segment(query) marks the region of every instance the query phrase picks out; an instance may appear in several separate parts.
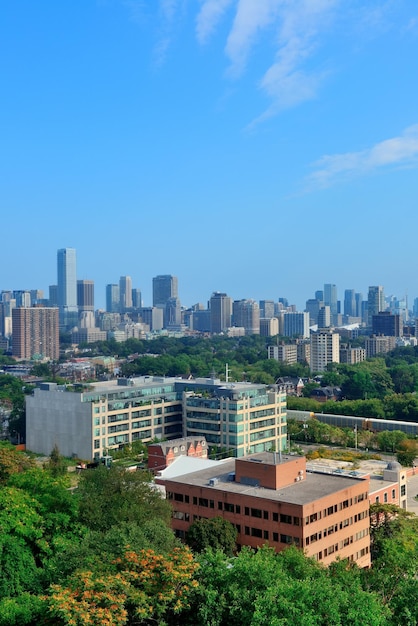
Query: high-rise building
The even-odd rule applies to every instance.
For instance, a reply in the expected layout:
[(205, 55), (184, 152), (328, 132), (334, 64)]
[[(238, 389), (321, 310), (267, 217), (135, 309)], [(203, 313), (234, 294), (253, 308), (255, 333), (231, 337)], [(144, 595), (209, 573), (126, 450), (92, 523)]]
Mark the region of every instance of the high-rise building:
[(79, 309), (79, 313), (86, 311), (94, 311), (94, 282), (91, 280), (77, 280), (77, 304)]
[(367, 323), (369, 327), (372, 325), (373, 316), (386, 309), (384, 293), (384, 290), (382, 286), (370, 286), (368, 292), (368, 305), (367, 310), (368, 319)]
[(324, 284), (324, 304), (330, 306), (331, 318), (332, 323), (335, 323), (335, 319), (338, 314), (338, 307), (337, 288), (335, 284)]
[(232, 316), (232, 321), (234, 326), (244, 328), (246, 335), (260, 334), (260, 312), (258, 303), (252, 300), (244, 300), (233, 301)]
[(138, 288), (133, 288), (132, 291), (132, 305), (134, 309), (140, 309), (142, 306), (142, 294), (140, 289)]
[(289, 337), (294, 337), (309, 338), (310, 333), (309, 329), (310, 321), (309, 313), (305, 312), (301, 312), (291, 313), (285, 312), (283, 316), (283, 332), (284, 336)]
[(153, 278), (153, 306), (157, 307), (164, 308), (167, 302), (170, 298), (178, 298), (178, 281), (177, 277), (170, 275), (159, 275)]
[(57, 307), (59, 306), (58, 301), (58, 285), (50, 285), (49, 288), (48, 306), (51, 307)]
[(59, 249), (57, 255), (57, 270), (58, 302), (60, 318), (60, 326), (66, 329), (70, 329), (77, 325), (78, 319), (77, 294), (76, 261), (76, 250), (72, 248)]
[(355, 293), (354, 289), (346, 289), (344, 293), (344, 315), (350, 317), (356, 317), (356, 302)]
[(273, 318), (275, 313), (275, 304), (273, 300), (260, 300), (259, 303), (260, 313), (260, 317), (263, 318)]
[(231, 326), (232, 310), (232, 300), (226, 293), (214, 292), (210, 299), (210, 323), (211, 333), (221, 333), (227, 330)]
[(168, 328), (171, 327), (177, 327), (181, 325), (181, 306), (180, 301), (178, 297), (172, 297), (167, 300), (164, 311), (164, 327)]
[(37, 356), (53, 360), (59, 360), (59, 313), (57, 308), (31, 307), (26, 308), (22, 307), (13, 309), (12, 313), (13, 325), (12, 348), (13, 355), (17, 358), (24, 359), (30, 359)]
[(375, 315), (372, 316), (372, 334), (377, 335), (381, 335), (395, 337), (401, 337), (401, 331), (400, 314), (393, 314), (389, 311), (382, 311)]
[(311, 372), (321, 372), (326, 370), (328, 364), (335, 363), (339, 363), (340, 355), (339, 356), (340, 336), (336, 333), (329, 329), (318, 329), (318, 331), (311, 333), (311, 339), (310, 366)]
[(317, 322), (318, 324), (318, 328), (327, 328), (331, 326), (331, 314), (329, 305), (325, 305), (320, 308), (318, 315)]
[(119, 309), (121, 313), (123, 313), (132, 308), (132, 280), (130, 276), (121, 276), (119, 282)]
[(355, 313), (355, 317), (362, 318), (363, 318), (363, 294), (361, 293), (355, 293), (355, 298), (356, 306)]
[(320, 309), (324, 305), (323, 301), (319, 300), (315, 298), (316, 299), (310, 299), (306, 301), (305, 311), (309, 314), (310, 320), (310, 325), (314, 325), (318, 324), (318, 316)]
[(119, 313), (119, 302), (120, 300), (119, 285), (115, 284), (107, 284), (106, 287), (106, 311), (110, 313)]

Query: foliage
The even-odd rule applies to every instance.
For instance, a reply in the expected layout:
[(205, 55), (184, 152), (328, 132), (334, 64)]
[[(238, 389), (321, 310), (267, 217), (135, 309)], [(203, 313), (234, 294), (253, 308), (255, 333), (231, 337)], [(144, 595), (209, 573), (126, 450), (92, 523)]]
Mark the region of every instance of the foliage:
[(168, 617), (178, 614), (188, 606), (190, 597), (197, 584), (194, 578), (198, 566), (188, 548), (175, 548), (168, 556), (159, 555), (152, 550), (128, 551), (114, 563), (115, 571), (109, 574), (99, 574), (89, 571), (76, 573), (70, 578), (67, 586), (52, 585), (50, 595), (46, 600), (48, 607), (48, 614), (53, 618), (56, 625), (101, 626), (105, 624), (112, 626), (122, 626), (126, 624), (137, 624), (153, 622), (163, 624)]
[(113, 526), (122, 522), (134, 522), (141, 524), (149, 520), (156, 518), (162, 519), (168, 526), (171, 515), (171, 508), (168, 502), (162, 498), (160, 491), (154, 487), (150, 481), (150, 475), (146, 471), (127, 472), (114, 464), (110, 469), (100, 466), (96, 470), (86, 471), (81, 474), (77, 494), (79, 501), (79, 520), (92, 530), (107, 531)]
[(17, 473), (22, 472), (35, 466), (35, 462), (28, 456), (24, 453), (15, 449), (14, 446), (7, 443), (1, 442), (0, 445), (0, 484), (6, 483), (10, 476)]
[(409, 439), (404, 439), (398, 444), (396, 452), (397, 461), (403, 466), (405, 467), (409, 466), (410, 467), (414, 466), (414, 461), (418, 454), (417, 441)]
[(210, 519), (199, 519), (192, 523), (186, 534), (186, 542), (195, 552), (201, 552), (209, 548), (222, 550), (228, 556), (232, 556), (236, 550), (237, 530), (233, 524), (221, 517), (215, 517)]
[(67, 472), (67, 465), (63, 456), (60, 454), (58, 446), (55, 444), (50, 454), (49, 461), (45, 464), (45, 468), (55, 477), (65, 475)]
[(199, 558), (201, 567), (197, 575), (198, 587), (190, 610), (185, 617), (185, 624), (203, 624), (210, 626), (288, 626), (296, 624), (303, 626), (362, 626), (382, 626), (387, 624), (387, 611), (380, 605), (378, 595), (374, 592), (367, 593), (362, 589), (360, 576), (357, 570), (345, 564), (339, 568), (324, 568), (295, 548), (289, 548), (278, 554), (271, 548), (265, 546), (255, 552), (245, 547), (234, 560), (228, 559), (220, 552), (205, 551)]

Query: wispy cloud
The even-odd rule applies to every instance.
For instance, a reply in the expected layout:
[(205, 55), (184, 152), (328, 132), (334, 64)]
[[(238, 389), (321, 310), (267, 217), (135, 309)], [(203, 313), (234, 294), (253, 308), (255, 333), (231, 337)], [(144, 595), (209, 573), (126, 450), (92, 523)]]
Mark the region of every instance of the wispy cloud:
[(342, 181), (374, 172), (374, 171), (391, 166), (402, 167), (418, 166), (418, 123), (405, 129), (401, 135), (382, 141), (367, 149), (361, 151), (332, 155), (326, 155), (313, 164), (315, 170), (308, 178), (306, 187), (311, 190), (316, 188), (325, 188)]
[(206, 43), (215, 30), (228, 8), (235, 3), (235, 0), (206, 0), (197, 16), (196, 23), (196, 33), (198, 41), (202, 44)]

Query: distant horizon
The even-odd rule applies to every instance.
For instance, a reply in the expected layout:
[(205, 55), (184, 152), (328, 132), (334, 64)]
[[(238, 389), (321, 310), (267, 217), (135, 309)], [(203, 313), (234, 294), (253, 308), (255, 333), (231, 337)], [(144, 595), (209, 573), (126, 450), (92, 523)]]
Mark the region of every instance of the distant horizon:
[(5, 0), (0, 25), (0, 53), (3, 59), (0, 169), (2, 176), (0, 195), (2, 238), (0, 249), (0, 289), (47, 288), (56, 282), (56, 251), (64, 246), (77, 249), (77, 277), (95, 281), (97, 305), (105, 303), (105, 286), (128, 274), (150, 305), (152, 276), (169, 273), (179, 277), (179, 297), (186, 306), (207, 301), (213, 291), (224, 291), (234, 299), (287, 299), (300, 309), (324, 282), (336, 283), (341, 298), (346, 287), (365, 294), (369, 285), (383, 285), (386, 294), (417, 298), (416, 237), (418, 230), (418, 84), (415, 78), (418, 53), (418, 7), (409, 1), (356, 0), (316, 2), (271, 0), (264, 3), (245, 0), (204, 0), (194, 3), (175, 0), (56, 3)]

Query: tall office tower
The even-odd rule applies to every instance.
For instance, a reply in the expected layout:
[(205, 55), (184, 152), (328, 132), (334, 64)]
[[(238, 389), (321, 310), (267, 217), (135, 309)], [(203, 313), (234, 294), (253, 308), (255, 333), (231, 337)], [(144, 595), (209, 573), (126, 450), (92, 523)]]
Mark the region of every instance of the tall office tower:
[(252, 300), (245, 299), (233, 302), (232, 313), (232, 321), (234, 326), (239, 327), (244, 327), (246, 335), (260, 334), (260, 311), (258, 303)]
[(143, 323), (149, 326), (151, 331), (161, 330), (163, 327), (163, 309), (156, 307), (142, 307), (140, 311), (141, 317)]
[(59, 249), (57, 255), (57, 269), (58, 301), (60, 320), (60, 326), (68, 330), (77, 325), (78, 321), (77, 292), (76, 265), (76, 250), (72, 248)]
[(94, 282), (91, 280), (77, 280), (77, 301), (79, 313), (86, 311), (94, 311)]
[(115, 313), (119, 312), (119, 304), (120, 298), (119, 289), (119, 285), (115, 284), (107, 284), (106, 287), (106, 311), (110, 313)]
[(363, 314), (362, 303), (363, 305), (363, 294), (361, 293), (355, 293), (355, 304), (356, 302), (355, 315), (357, 317), (362, 318)]
[(142, 294), (140, 289), (138, 288), (133, 288), (132, 291), (132, 305), (134, 309), (140, 309), (142, 306)]
[(324, 284), (324, 304), (330, 306), (331, 318), (332, 323), (335, 323), (338, 312), (338, 307), (337, 288), (335, 284)]
[(260, 300), (259, 303), (260, 314), (260, 318), (272, 318), (274, 317), (275, 309), (275, 304), (273, 300)]
[(178, 297), (172, 297), (167, 300), (164, 311), (164, 328), (177, 327), (181, 325), (181, 305), (180, 301)]
[(51, 307), (58, 307), (58, 285), (50, 285), (49, 288), (48, 306)]
[(386, 309), (384, 295), (384, 291), (382, 286), (370, 286), (368, 292), (367, 324), (371, 327), (372, 323), (373, 316)]
[(319, 329), (315, 332), (312, 332), (310, 342), (310, 368), (311, 372), (321, 372), (326, 370), (328, 364), (335, 363), (339, 363), (340, 355), (339, 356), (340, 338), (339, 334), (327, 329)]
[(35, 305), (40, 303), (44, 303), (44, 294), (43, 290), (30, 290), (31, 300), (32, 306), (36, 306)]
[(130, 276), (121, 276), (119, 282), (119, 309), (121, 313), (123, 313), (132, 308), (132, 280)]
[(309, 330), (310, 320), (309, 313), (305, 312), (297, 312), (295, 313), (285, 312), (283, 318), (283, 333), (285, 337), (309, 338), (310, 334), (310, 328)]
[(221, 333), (231, 326), (232, 308), (232, 300), (226, 293), (214, 292), (210, 299), (210, 323), (211, 333)]
[(324, 301), (324, 291), (322, 290), (319, 290), (315, 291), (315, 299), (316, 299), (320, 301)]
[(373, 315), (372, 320), (372, 335), (380, 335), (396, 337), (400, 337), (402, 333), (401, 332), (401, 323), (399, 314), (393, 314), (389, 311), (380, 311), (377, 315)]
[(355, 291), (352, 289), (346, 289), (344, 293), (344, 315), (351, 317), (356, 317), (356, 304)]
[(323, 301), (315, 299), (310, 299), (306, 301), (305, 311), (309, 314), (310, 321), (310, 325), (314, 325), (318, 324), (318, 317), (320, 309), (324, 305)]
[(318, 315), (318, 328), (327, 328), (331, 326), (331, 313), (329, 305), (325, 305), (320, 308)]
[(177, 277), (170, 275), (159, 275), (154, 277), (152, 282), (153, 290), (153, 306), (156, 307), (165, 308), (167, 301), (171, 298), (178, 298), (178, 281)]
[(276, 317), (268, 318), (260, 318), (260, 335), (266, 337), (271, 337), (275, 336), (279, 334), (279, 321)]
[(414, 301), (412, 312), (414, 318), (418, 318), (418, 298), (415, 298)]
[(13, 291), (13, 297), (16, 301), (16, 307), (22, 307), (27, 308), (32, 306), (31, 297), (30, 292), (26, 290), (17, 290)]
[(55, 360), (59, 360), (59, 308), (31, 307), (29, 308), (18, 308), (14, 309), (12, 314), (13, 324), (12, 351), (14, 356), (21, 359), (29, 359), (38, 355), (48, 359)]

